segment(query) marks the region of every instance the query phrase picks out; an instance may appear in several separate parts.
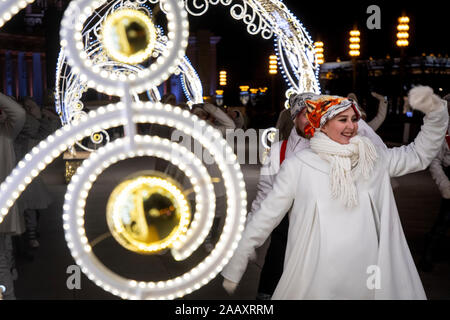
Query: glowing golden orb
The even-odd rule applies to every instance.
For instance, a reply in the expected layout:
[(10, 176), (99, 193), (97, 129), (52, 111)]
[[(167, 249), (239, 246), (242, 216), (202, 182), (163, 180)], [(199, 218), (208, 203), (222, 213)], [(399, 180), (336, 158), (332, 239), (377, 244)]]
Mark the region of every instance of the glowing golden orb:
[(101, 142), (102, 138), (101, 134), (99, 133), (95, 133), (93, 136), (93, 141), (96, 142)]
[(108, 201), (107, 208), (107, 220), (108, 226), (114, 238), (126, 249), (143, 254), (153, 254), (171, 247), (175, 241), (179, 241), (186, 234), (190, 221), (191, 214), (187, 200), (179, 188), (169, 180), (154, 176), (142, 176), (121, 182), (113, 191)]
[(105, 51), (110, 58), (116, 61), (128, 64), (137, 64), (142, 62), (149, 58), (152, 53), (156, 43), (156, 30), (154, 25), (150, 18), (141, 11), (132, 9), (121, 9), (116, 11), (107, 17), (102, 25), (101, 38)]

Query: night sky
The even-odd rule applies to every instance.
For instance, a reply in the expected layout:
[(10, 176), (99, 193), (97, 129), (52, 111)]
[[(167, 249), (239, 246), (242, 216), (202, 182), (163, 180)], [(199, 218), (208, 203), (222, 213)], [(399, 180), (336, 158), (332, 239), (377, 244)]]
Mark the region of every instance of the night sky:
[[(304, 26), (314, 41), (322, 40), (325, 44), (325, 61), (336, 61), (337, 57), (343, 61), (348, 60), (348, 33), (356, 24), (361, 32), (361, 59), (374, 58), (384, 58), (388, 54), (393, 57), (399, 56), (399, 49), (395, 46), (397, 19), (403, 14), (410, 16), (410, 45), (407, 50), (408, 55), (419, 56), (423, 53), (445, 56), (448, 52), (448, 14), (444, 1), (428, 1), (427, 7), (423, 3), (408, 1), (324, 1), (316, 0), (312, 1), (284, 0), (285, 4)], [(207, 13), (200, 17), (190, 17), (191, 28), (192, 32), (200, 28), (209, 29), (222, 38), (218, 46), (218, 66), (229, 71), (230, 81), (236, 80), (256, 85), (264, 84), (268, 81), (267, 68), (267, 58), (273, 51), (273, 40), (265, 40), (259, 35), (251, 35), (247, 33), (245, 24), (241, 21), (236, 21), (230, 16), (228, 8), (221, 5), (212, 6)], [(367, 7), (373, 4), (378, 5), (381, 10), (381, 30), (369, 30), (366, 26), (366, 22), (370, 15), (366, 13)]]
[[(348, 60), (348, 32), (356, 25), (361, 32), (361, 59), (376, 58), (385, 58), (388, 54), (392, 57), (399, 57), (399, 49), (395, 46), (397, 18), (403, 14), (410, 16), (410, 45), (405, 53), (410, 56), (419, 56), (423, 53), (447, 56), (448, 52), (449, 27), (448, 22), (449, 14), (444, 1), (431, 1), (423, 2), (402, 0), (398, 1), (356, 1), (284, 0), (285, 4), (300, 21), (311, 36), (313, 41), (323, 41), (325, 45), (325, 61)], [(238, 91), (238, 86), (245, 84), (255, 87), (262, 86), (270, 86), (271, 79), (268, 74), (268, 56), (274, 53), (273, 40), (265, 40), (259, 35), (250, 35), (246, 30), (246, 25), (241, 21), (234, 20), (229, 13), (230, 6), (226, 7), (222, 5), (210, 5), (208, 12), (199, 17), (189, 16), (191, 34), (194, 35), (197, 29), (209, 29), (217, 36), (222, 38), (217, 47), (217, 61), (219, 69), (224, 69), (228, 71), (228, 83)], [(369, 30), (366, 26), (366, 22), (370, 15), (366, 13), (368, 5), (378, 5), (381, 10), (381, 30)], [(49, 45), (55, 47), (48, 51), (48, 60), (56, 60), (58, 42), (56, 38), (58, 33), (59, 26), (52, 27), (57, 24), (56, 21), (49, 21), (50, 29), (45, 31)], [(19, 15), (4, 27), (2, 31), (7, 32), (20, 33), (24, 30), (17, 30), (23, 15), (23, 10)], [(54, 51), (54, 57), (50, 56), (50, 51)], [(242, 1), (233, 1), (238, 4)]]

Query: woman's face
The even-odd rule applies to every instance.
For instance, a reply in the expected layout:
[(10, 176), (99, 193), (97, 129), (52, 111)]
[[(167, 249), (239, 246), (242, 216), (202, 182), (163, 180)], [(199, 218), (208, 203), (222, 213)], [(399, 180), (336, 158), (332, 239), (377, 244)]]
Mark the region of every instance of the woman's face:
[(350, 139), (356, 135), (358, 130), (358, 118), (354, 110), (351, 107), (346, 110), (340, 113), (332, 119), (326, 122), (324, 126), (321, 128), (321, 132), (325, 133), (332, 140), (341, 144), (349, 144)]

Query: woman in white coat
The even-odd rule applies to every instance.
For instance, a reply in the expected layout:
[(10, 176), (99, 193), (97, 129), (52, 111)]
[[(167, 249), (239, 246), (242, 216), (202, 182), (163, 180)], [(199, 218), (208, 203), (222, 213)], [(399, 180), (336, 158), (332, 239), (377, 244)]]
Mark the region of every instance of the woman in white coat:
[[(15, 138), (19, 133), (24, 125), (25, 117), (25, 112), (21, 106), (12, 99), (0, 93), (0, 185), (13, 170), (16, 163), (13, 142)], [(11, 235), (18, 235), (24, 232), (24, 225), (23, 216), (20, 214), (16, 204), (10, 209), (9, 213), (0, 225), (0, 286), (4, 286), (6, 290), (3, 294), (4, 300), (15, 299), (13, 283), (12, 264), (12, 257), (13, 251), (11, 239)]]
[(390, 177), (402, 175), (425, 169), (438, 152), (448, 124), (448, 116), (444, 101), (439, 98), (428, 87), (418, 87), (410, 91), (411, 106), (426, 113), (421, 131), (411, 145), (390, 149), (378, 148), (368, 139), (357, 134), (360, 112), (355, 102), (351, 99), (332, 96), (322, 96), (316, 100), (307, 100), (308, 107), (307, 116), (310, 123), (311, 147), (284, 161), (272, 190), (246, 228), (235, 254), (223, 271), (225, 289), (229, 292), (234, 291), (247, 267), (248, 260), (258, 246), (262, 245), (267, 237), (282, 219), (284, 213), (292, 206), (289, 217), (290, 222), (283, 274), (273, 295), (273, 299), (425, 299), (426, 297), (403, 232), (390, 183)]
[[(25, 97), (22, 102), (24, 108), (26, 112), (26, 117), (24, 125), (14, 142), (14, 147), (16, 155), (16, 161), (18, 162), (24, 158), (26, 154), (42, 140), (46, 138), (56, 130), (60, 123), (59, 117), (47, 110), (42, 110), (31, 97)], [(39, 175), (33, 179), (24, 191), (18, 201), (21, 212), (24, 212), (26, 231), (26, 237), (29, 248), (36, 248), (40, 245), (37, 239), (38, 225), (38, 211), (48, 208), (53, 200), (47, 187)]]

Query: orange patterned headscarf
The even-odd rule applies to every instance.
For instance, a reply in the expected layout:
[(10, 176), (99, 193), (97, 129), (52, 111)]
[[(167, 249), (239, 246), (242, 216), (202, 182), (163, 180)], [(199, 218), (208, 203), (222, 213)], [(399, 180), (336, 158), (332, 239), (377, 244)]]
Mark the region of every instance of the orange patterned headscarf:
[(361, 117), (361, 113), (357, 104), (353, 99), (336, 96), (321, 95), (317, 99), (311, 100), (305, 100), (306, 108), (307, 106), (306, 115), (309, 123), (304, 130), (306, 135), (312, 137), (316, 129), (320, 128), (329, 120), (333, 118), (338, 114), (343, 111), (344, 111), (350, 107), (352, 107), (359, 119)]

